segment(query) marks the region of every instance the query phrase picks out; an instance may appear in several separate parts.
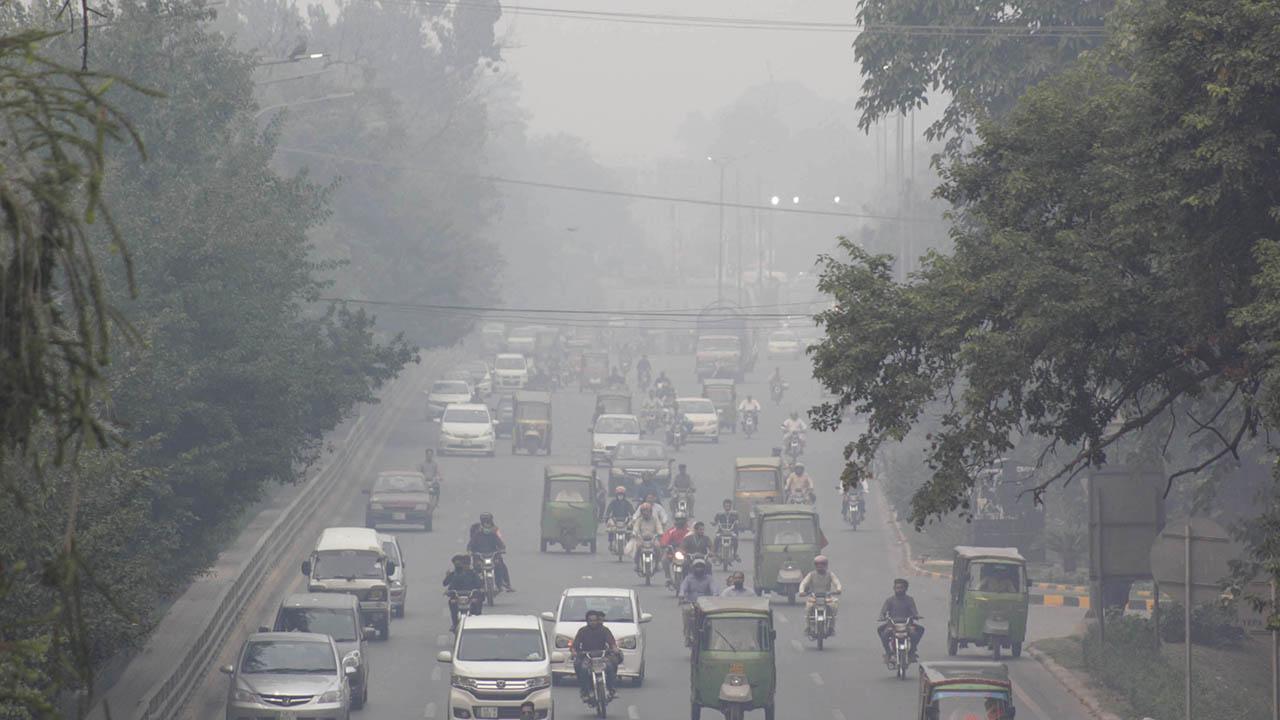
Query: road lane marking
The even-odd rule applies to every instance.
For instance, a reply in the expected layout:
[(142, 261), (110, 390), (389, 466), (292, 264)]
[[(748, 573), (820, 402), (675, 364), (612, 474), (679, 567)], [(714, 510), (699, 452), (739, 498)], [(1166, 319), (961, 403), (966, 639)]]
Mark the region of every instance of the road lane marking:
[(841, 710), (837, 708), (832, 708), (832, 714), (833, 720), (847, 720), (845, 715)]
[(442, 675), (439, 665), (438, 666), (434, 667), (432, 673), (431, 672), (433, 682), (440, 682)]
[(1020, 688), (1015, 687), (1014, 693), (1020, 703), (1033, 711), (1035, 717), (1048, 720), (1052, 717), (1048, 714)]
[(432, 702), (428, 702), (424, 708), (423, 717), (426, 720), (432, 720), (436, 717), (437, 711), (436, 703)]
[(824, 681), (821, 675), (816, 672), (811, 672), (810, 676), (814, 684), (818, 686), (824, 686)]
[(790, 622), (785, 615), (779, 614), (777, 617), (780, 623), (786, 624)]
[(797, 652), (803, 652), (803, 646), (800, 641), (793, 639), (791, 643), (792, 648)]
[(440, 633), (436, 639), (438, 647), (452, 647), (452, 633)]
[(640, 714), (637, 705), (630, 705), (627, 709), (627, 713), (630, 720), (640, 720)]

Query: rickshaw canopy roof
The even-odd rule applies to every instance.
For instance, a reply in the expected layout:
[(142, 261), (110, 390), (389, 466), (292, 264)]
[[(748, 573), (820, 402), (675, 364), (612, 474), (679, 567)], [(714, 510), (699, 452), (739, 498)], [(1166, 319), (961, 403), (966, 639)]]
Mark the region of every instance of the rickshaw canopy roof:
[(544, 471), (544, 479), (579, 479), (585, 482), (594, 482), (595, 478), (593, 468), (589, 466), (555, 465), (547, 465)]
[(816, 509), (801, 505), (792, 503), (793, 504), (759, 504), (755, 506), (755, 513), (757, 518), (791, 516), (817, 519), (818, 515)]
[(754, 467), (766, 467), (772, 469), (781, 469), (782, 465), (782, 459), (778, 457), (737, 457), (735, 460), (735, 469), (740, 469)]
[(735, 389), (735, 381), (730, 378), (708, 378), (703, 381), (703, 388), (709, 388), (718, 387), (722, 388)]
[(971, 661), (943, 661), (922, 663), (919, 670), (928, 683), (971, 681), (975, 682), (1000, 684), (1006, 687), (1010, 684), (1007, 665), (997, 662)]
[(768, 599), (755, 597), (720, 597), (698, 597), (697, 602), (697, 609), (702, 613), (708, 615), (732, 613), (770, 614), (770, 603)]
[(981, 559), (994, 559), (1025, 564), (1025, 559), (1016, 548), (1009, 548), (962, 546), (955, 546), (955, 557), (968, 560)]
[(550, 404), (552, 400), (551, 393), (542, 391), (522, 390), (517, 390), (514, 395), (514, 401), (517, 403), (531, 403)]

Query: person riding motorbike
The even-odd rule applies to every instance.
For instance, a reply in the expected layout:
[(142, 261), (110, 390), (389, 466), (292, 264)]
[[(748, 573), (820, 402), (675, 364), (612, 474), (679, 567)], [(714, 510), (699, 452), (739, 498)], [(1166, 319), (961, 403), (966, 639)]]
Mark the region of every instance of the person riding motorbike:
[(617, 642), (611, 631), (604, 624), (605, 614), (598, 610), (588, 610), (585, 616), (586, 625), (578, 630), (571, 644), (575, 673), (578, 680), (581, 698), (584, 702), (593, 701), (590, 665), (586, 652), (606, 652), (609, 660), (606, 672), (606, 682), (611, 699), (615, 694), (617, 665), (621, 660)]
[(425, 457), (424, 462), (420, 464), (419, 469), (426, 479), (428, 483), (429, 490), (432, 496), (438, 500), (440, 493), (440, 483), (443, 479), (432, 448), (425, 449)]
[(814, 497), (814, 485), (812, 479), (806, 474), (804, 463), (796, 463), (792, 472), (785, 481), (784, 494), (789, 501), (792, 496), (803, 496), (807, 502), (813, 502)]
[(759, 415), (761, 411), (761, 405), (750, 393), (737, 405), (738, 417), (745, 428), (748, 416), (753, 418), (757, 429), (759, 425)]
[[(643, 497), (643, 503), (649, 504), (655, 517), (659, 520), (664, 528), (669, 528), (673, 525), (669, 514), (659, 501), (656, 491), (647, 491)], [(633, 520), (639, 516), (639, 507), (636, 512), (632, 517)]]
[[(633, 539), (637, 540), (647, 535), (658, 539), (664, 534), (665, 526), (655, 515), (652, 504), (646, 502), (641, 504), (637, 512), (638, 513), (631, 526)], [(636, 573), (640, 572), (641, 549), (640, 543), (636, 541), (636, 548), (634, 554), (634, 562)]]
[(745, 574), (741, 571), (735, 571), (728, 576), (728, 584), (720, 593), (720, 597), (747, 597), (755, 594), (753, 591), (745, 588)]
[(711, 544), (710, 539), (705, 533), (705, 524), (701, 521), (696, 521), (693, 526), (693, 532), (685, 536), (681, 542), (680, 547), (687, 556), (709, 556), (711, 549)]
[(511, 584), (509, 570), (503, 556), (506, 550), (505, 543), (491, 513), (485, 512), (480, 515), (479, 521), (471, 525), (467, 551), (474, 554), (485, 554), (498, 553), (495, 557), (495, 583), (507, 592), (516, 592)]
[(647, 386), (651, 376), (652, 368), (646, 353), (642, 355), (636, 366), (637, 376), (642, 387)]
[(787, 439), (792, 435), (796, 435), (803, 447), (805, 439), (805, 433), (807, 430), (807, 426), (803, 419), (800, 419), (798, 411), (792, 411), (789, 417), (783, 421), (781, 428), (784, 434), (784, 446)]
[(679, 589), (678, 596), (682, 601), (693, 603), (700, 597), (717, 595), (718, 591), (714, 579), (711, 575), (708, 562), (698, 558), (691, 563), (690, 572), (683, 580)]
[[(471, 567), (471, 556), (466, 554), (457, 554), (452, 559), (453, 567), (447, 573), (442, 583), (447, 592), (455, 592), (461, 594), (466, 594), (483, 589), (483, 581)], [(449, 608), (452, 623), (450, 632), (456, 632), (459, 622), (459, 607), (450, 601)], [(480, 614), (483, 603), (477, 595), (477, 601), (471, 603), (470, 612), (474, 614)]]
[(806, 597), (806, 616), (815, 601), (814, 593), (824, 593), (828, 595), (828, 612), (830, 632), (834, 636), (837, 610), (839, 596), (842, 592), (842, 585), (835, 573), (829, 570), (829, 559), (824, 555), (818, 555), (813, 559), (814, 567), (802, 580), (798, 590), (799, 594)]
[(615, 488), (614, 497), (609, 503), (605, 511), (606, 518), (622, 524), (630, 523), (634, 510), (632, 503), (628, 500), (625, 486), (620, 485)]
[(686, 464), (682, 463), (678, 465), (677, 472), (673, 477), (671, 481), (671, 487), (673, 494), (677, 492), (684, 492), (688, 493), (688, 513), (692, 515), (694, 499), (692, 495), (696, 492), (696, 488), (690, 474), (688, 473)]
[[(884, 658), (887, 664), (892, 654), (890, 645), (892, 622), (904, 622), (913, 621), (920, 617), (915, 601), (907, 592), (909, 584), (906, 579), (898, 578), (893, 581), (894, 594), (885, 600), (880, 611), (880, 619), (883, 623), (876, 629), (885, 653)], [(924, 633), (924, 628), (916, 623), (911, 622), (909, 633), (910, 641), (910, 661), (917, 662), (917, 647)]]
[(772, 396), (776, 399), (780, 399), (783, 392), (787, 386), (785, 381), (783, 380), (780, 367), (775, 367), (775, 371), (770, 377), (768, 382)]
[(739, 517), (737, 511), (733, 507), (733, 500), (726, 498), (722, 504), (723, 510), (714, 516), (713, 521), (717, 528), (729, 531), (732, 535), (732, 550), (735, 561), (741, 560), (738, 554), (739, 527), (738, 529)]
[(688, 517), (682, 513), (676, 512), (674, 519), (674, 526), (668, 529), (661, 537), (660, 544), (664, 549), (663, 558), (663, 567), (665, 576), (670, 584), (672, 579), (671, 567), (675, 549), (680, 546), (684, 539), (691, 531), (687, 523)]

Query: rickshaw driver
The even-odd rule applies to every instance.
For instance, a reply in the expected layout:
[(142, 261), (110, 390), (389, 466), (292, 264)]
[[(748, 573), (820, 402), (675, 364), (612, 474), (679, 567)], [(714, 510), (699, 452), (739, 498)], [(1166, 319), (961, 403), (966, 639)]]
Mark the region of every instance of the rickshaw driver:
[[(913, 621), (920, 616), (914, 599), (906, 593), (910, 583), (906, 579), (896, 578), (893, 583), (894, 594), (885, 600), (880, 611), (880, 619), (885, 621), (877, 629), (884, 651), (885, 662), (890, 658), (890, 621)], [(910, 649), (910, 661), (917, 662), (917, 648), (925, 630), (921, 625), (912, 622), (909, 627)]]
[(755, 595), (753, 591), (745, 588), (745, 574), (741, 571), (735, 571), (729, 575), (728, 584), (720, 593), (720, 597), (746, 597)]
[(615, 495), (606, 508), (605, 514), (607, 519), (612, 520), (619, 524), (626, 524), (630, 523), (635, 510), (631, 503), (626, 496), (626, 488), (620, 485), (615, 488)]
[(725, 499), (722, 504), (723, 511), (714, 516), (713, 521), (719, 529), (728, 530), (732, 536), (731, 542), (733, 555), (735, 561), (740, 561), (738, 550), (739, 531), (738, 526), (739, 517), (737, 512), (733, 508), (733, 503), (732, 499)]
[(981, 569), (980, 590), (986, 592), (1011, 594), (1019, 592), (1015, 579), (1016, 567), (989, 563), (983, 565)]
[(819, 593), (825, 593), (828, 597), (828, 605), (831, 635), (835, 635), (835, 628), (839, 596), (842, 592), (842, 584), (834, 572), (829, 571), (829, 559), (824, 555), (818, 555), (813, 559), (814, 567), (802, 580), (798, 589), (798, 594), (806, 597), (806, 616), (815, 601), (814, 594)]
[(503, 555), (506, 550), (505, 543), (498, 528), (495, 524), (491, 513), (485, 512), (480, 515), (479, 522), (473, 524), (470, 529), (470, 536), (467, 548), (467, 552), (485, 554), (498, 553), (495, 557), (495, 582), (507, 592), (515, 592), (510, 582), (510, 574)]
[(796, 463), (792, 472), (785, 481), (784, 494), (788, 500), (794, 495), (800, 495), (810, 501), (814, 498), (814, 485), (812, 480), (805, 471), (805, 465), (802, 463)]
[(635, 542), (634, 562), (636, 574), (640, 573), (641, 545), (638, 540), (645, 536), (660, 537), (664, 531), (664, 525), (654, 514), (652, 505), (646, 502), (641, 504), (637, 516), (632, 523), (632, 535)]
[(586, 623), (576, 634), (571, 645), (574, 658), (574, 667), (582, 699), (586, 701), (590, 698), (592, 686), (587, 652), (607, 652), (606, 682), (611, 699), (616, 693), (616, 674), (619, 657), (618, 645), (612, 633), (604, 624), (605, 614), (598, 610), (588, 610), (585, 617)]

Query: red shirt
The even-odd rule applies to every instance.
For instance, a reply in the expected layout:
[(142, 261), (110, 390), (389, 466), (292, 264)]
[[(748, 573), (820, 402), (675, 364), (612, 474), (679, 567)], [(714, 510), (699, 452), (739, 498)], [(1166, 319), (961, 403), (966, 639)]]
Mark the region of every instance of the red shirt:
[(661, 544), (670, 547), (679, 545), (687, 535), (691, 533), (691, 529), (687, 527), (685, 528), (673, 527), (665, 532), (661, 539)]

